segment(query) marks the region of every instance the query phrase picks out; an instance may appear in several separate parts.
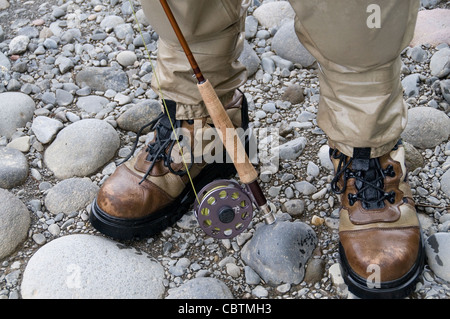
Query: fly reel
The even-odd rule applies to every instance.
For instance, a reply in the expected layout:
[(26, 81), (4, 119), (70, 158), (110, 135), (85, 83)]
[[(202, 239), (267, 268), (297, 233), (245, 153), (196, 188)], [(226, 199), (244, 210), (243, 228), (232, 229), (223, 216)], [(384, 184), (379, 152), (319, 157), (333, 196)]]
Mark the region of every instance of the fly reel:
[(253, 202), (248, 191), (238, 183), (232, 180), (217, 180), (202, 188), (199, 194), (199, 202), (195, 201), (194, 210), (200, 226), (209, 236), (221, 239), (232, 238), (236, 236), (246, 229), (252, 220), (253, 214)]

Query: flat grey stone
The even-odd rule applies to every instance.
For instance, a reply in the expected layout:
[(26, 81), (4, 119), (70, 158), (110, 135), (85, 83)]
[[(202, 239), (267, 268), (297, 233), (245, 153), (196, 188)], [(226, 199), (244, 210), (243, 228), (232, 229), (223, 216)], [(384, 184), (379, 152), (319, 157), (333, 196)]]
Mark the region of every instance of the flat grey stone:
[(17, 128), (20, 128), (25, 126), (27, 122), (31, 121), (35, 110), (35, 103), (32, 98), (27, 95), (23, 93), (17, 92), (6, 92), (0, 94), (0, 136), (5, 136), (9, 138), (15, 133)]
[(7, 190), (0, 188), (0, 260), (11, 254), (19, 244), (23, 242), (26, 238), (30, 224), (30, 214), (26, 206), (20, 200)]
[(63, 124), (59, 121), (45, 116), (38, 116), (33, 120), (32, 127), (33, 132), (40, 143), (46, 144), (52, 141), (58, 132), (59, 130), (63, 128)]
[(10, 49), (9, 53), (13, 55), (14, 54), (20, 54), (25, 52), (30, 41), (29, 37), (24, 35), (18, 35), (12, 39), (9, 45), (9, 49)]
[(450, 169), (448, 169), (441, 177), (441, 191), (448, 197), (446, 198), (450, 198)]
[[(117, 123), (120, 128), (129, 131), (138, 132), (140, 128), (154, 119), (160, 114), (162, 109), (161, 105), (158, 101), (154, 100), (146, 100), (133, 106), (126, 111), (117, 119)], [(146, 129), (143, 133), (147, 133), (150, 129)]]
[(94, 114), (98, 113), (105, 108), (109, 101), (108, 99), (102, 96), (98, 96), (92, 95), (91, 96), (87, 96), (79, 97), (77, 103), (77, 107), (89, 113), (94, 113)]
[(295, 13), (289, 2), (285, 1), (279, 1), (275, 2), (270, 2), (264, 3), (253, 11), (253, 16), (257, 19), (260, 25), (268, 29), (278, 27), (285, 18), (294, 19)]
[(96, 172), (100, 167), (104, 165), (114, 156), (120, 145), (120, 140), (117, 132), (111, 125), (104, 121), (95, 119), (84, 119), (76, 122), (66, 127), (60, 131), (55, 139), (47, 149), (44, 154), (44, 162), (57, 178), (64, 179), (77, 176), (84, 177)]
[(311, 227), (304, 223), (300, 222), (292, 222), (280, 220), (271, 225), (261, 225), (255, 232), (251, 240), (245, 244), (241, 252), (241, 256), (246, 265), (250, 266), (269, 285), (278, 285), (282, 283), (298, 284), (304, 279), (305, 265), (314, 250), (317, 243), (317, 236)]
[(128, 77), (125, 72), (119, 69), (114, 68), (110, 67), (89, 67), (79, 72), (76, 76), (76, 82), (79, 87), (89, 86), (92, 90), (97, 91), (105, 91), (111, 89), (117, 92), (124, 91), (128, 86)]
[(16, 149), (8, 147), (0, 147), (0, 188), (10, 189), (17, 186), (22, 185), (28, 177), (28, 171), (29, 167), (28, 162), (24, 154), (20, 151)]
[(169, 290), (169, 293), (166, 299), (232, 299), (234, 298), (231, 292), (225, 283), (224, 283), (218, 279), (209, 277), (199, 277), (190, 280), (180, 286), (180, 287)]
[(450, 118), (442, 111), (429, 107), (415, 107), (408, 110), (408, 122), (406, 127), (402, 134), (402, 139), (416, 147), (424, 149), (429, 148), (434, 148), (435, 146), (448, 139), (450, 132)]
[(283, 160), (294, 160), (298, 158), (298, 157), (303, 151), (305, 147), (307, 142), (306, 138), (302, 137), (299, 137), (294, 139), (279, 146), (273, 148), (272, 151), (273, 154), (278, 154), (279, 158)]
[(444, 78), (446, 76), (450, 73), (450, 48), (444, 48), (434, 53), (430, 61), (430, 66), (431, 74), (440, 78)]
[(249, 77), (255, 74), (258, 70), (261, 61), (257, 54), (256, 53), (247, 41), (244, 41), (244, 47), (242, 52), (238, 59), (242, 64), (246, 67), (248, 74)]
[(406, 76), (401, 82), (404, 89), (404, 95), (407, 97), (405, 98), (414, 97), (418, 95), (419, 95), (419, 91), (420, 85), (419, 87), (420, 79), (420, 75), (418, 74), (413, 74)]
[(0, 67), (2, 66), (6, 68), (8, 70), (10, 70), (11, 66), (11, 64), (7, 56), (5, 56), (1, 51), (0, 54)]
[(294, 183), (295, 188), (301, 193), (304, 195), (309, 195), (313, 194), (317, 192), (317, 188), (312, 184), (307, 181), (302, 181)]
[(48, 211), (55, 215), (61, 213), (69, 214), (84, 208), (93, 201), (99, 189), (99, 187), (92, 182), (89, 178), (70, 178), (60, 182), (49, 190), (45, 198), (45, 205)]
[(425, 242), (425, 250), (427, 258), (427, 262), (433, 272), (438, 276), (446, 281), (450, 282), (450, 233), (435, 233), (427, 238)]

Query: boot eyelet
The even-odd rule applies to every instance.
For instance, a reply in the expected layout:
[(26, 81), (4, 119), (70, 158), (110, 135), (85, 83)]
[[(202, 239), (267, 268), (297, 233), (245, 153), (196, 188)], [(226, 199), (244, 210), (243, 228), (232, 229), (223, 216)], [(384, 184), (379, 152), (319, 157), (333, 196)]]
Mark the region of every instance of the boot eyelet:
[(382, 171), (384, 172), (383, 173), (387, 176), (391, 177), (395, 177), (395, 172), (392, 165), (388, 165), (386, 169)]
[(353, 194), (349, 193), (348, 195), (349, 205), (352, 206), (354, 205), (357, 199), (357, 198), (356, 194)]

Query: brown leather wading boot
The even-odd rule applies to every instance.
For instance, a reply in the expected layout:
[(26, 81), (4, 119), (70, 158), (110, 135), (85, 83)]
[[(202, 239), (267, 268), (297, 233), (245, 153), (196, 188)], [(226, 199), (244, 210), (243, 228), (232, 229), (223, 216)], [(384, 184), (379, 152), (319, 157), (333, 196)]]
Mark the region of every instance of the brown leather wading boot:
[[(236, 173), (234, 165), (230, 160), (224, 160), (212, 162), (204, 159), (205, 148), (211, 148), (214, 142), (202, 140), (202, 132), (213, 126), (211, 118), (204, 118), (197, 120), (175, 120), (176, 102), (165, 100), (170, 117), (164, 111), (153, 121), (147, 124), (154, 133), (154, 138), (134, 156), (117, 167), (116, 171), (105, 181), (91, 207), (90, 220), (92, 225), (101, 232), (116, 239), (122, 239), (145, 238), (156, 234), (175, 223), (190, 209), (196, 198), (195, 190), (199, 190), (209, 183), (217, 179), (228, 178)], [(243, 93), (237, 89), (231, 102), (224, 106), (233, 123), (237, 127), (247, 130), (249, 121), (247, 101)], [(174, 137), (172, 124), (177, 131), (181, 129), (189, 135), (190, 151), (183, 143), (178, 144)], [(194, 143), (201, 142), (201, 160), (194, 159), (195, 148)], [(187, 136), (179, 136), (180, 143)], [(223, 146), (220, 141), (221, 152), (225, 152)], [(193, 179), (194, 189), (191, 183), (189, 177)], [(180, 144), (183, 151), (180, 153)]]
[(341, 200), (339, 235), (340, 241), (339, 246), (342, 274), (350, 291), (357, 296), (363, 298), (403, 298), (407, 296), (414, 290), (416, 281), (423, 269), (424, 256), (421, 230), (410, 188), (407, 182), (406, 168), (404, 164), (405, 154), (403, 145), (400, 140), (391, 152), (378, 158), (370, 158), (370, 148), (356, 148), (352, 158), (330, 147), (330, 156), (333, 163), (336, 175), (332, 182), (332, 189), (335, 193), (340, 194)]

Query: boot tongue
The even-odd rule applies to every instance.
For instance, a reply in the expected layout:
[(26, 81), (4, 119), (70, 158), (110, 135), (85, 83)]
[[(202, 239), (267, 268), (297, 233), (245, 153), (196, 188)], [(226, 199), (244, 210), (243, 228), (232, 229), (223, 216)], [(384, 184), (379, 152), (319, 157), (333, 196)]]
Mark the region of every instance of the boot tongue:
[(159, 120), (158, 127), (158, 131), (160, 139), (165, 140), (169, 138), (173, 130), (172, 128), (172, 124), (175, 125), (176, 103), (170, 100), (166, 100), (162, 102), (163, 104), (163, 111), (165, 115)]
[[(379, 190), (383, 188), (383, 180), (378, 163), (379, 159), (377, 158), (370, 158), (370, 148), (354, 148), (354, 151), (352, 163), (352, 169), (357, 172), (357, 173), (361, 179), (356, 181), (356, 187), (361, 193), (360, 195), (363, 199), (362, 204), (365, 209), (379, 209), (384, 207), (384, 202), (382, 199), (384, 193)], [(369, 183), (374, 186), (376, 187), (369, 186)]]
[(369, 169), (370, 155), (370, 148), (354, 148), (352, 164), (352, 168), (355, 170), (359, 170), (366, 171)]
[(176, 109), (176, 102), (169, 100), (165, 100), (163, 103), (163, 110), (165, 115), (159, 120), (156, 126), (156, 138), (154, 144), (150, 147), (149, 152), (147, 156), (147, 161), (159, 160), (153, 157), (154, 156), (153, 152), (157, 151), (161, 145), (165, 144), (171, 137), (174, 128), (176, 129), (179, 124), (175, 119)]
[[(369, 166), (368, 170), (361, 170), (357, 173), (361, 179), (355, 182), (357, 190), (360, 190), (360, 197), (363, 197), (362, 203), (363, 207), (368, 210), (373, 209), (379, 209), (384, 207), (383, 194), (385, 194), (379, 190), (384, 188), (383, 179), (378, 165), (377, 164), (378, 159), (374, 158), (369, 160)], [(369, 183), (375, 187), (368, 185)]]

